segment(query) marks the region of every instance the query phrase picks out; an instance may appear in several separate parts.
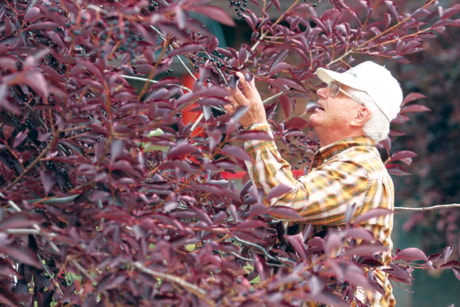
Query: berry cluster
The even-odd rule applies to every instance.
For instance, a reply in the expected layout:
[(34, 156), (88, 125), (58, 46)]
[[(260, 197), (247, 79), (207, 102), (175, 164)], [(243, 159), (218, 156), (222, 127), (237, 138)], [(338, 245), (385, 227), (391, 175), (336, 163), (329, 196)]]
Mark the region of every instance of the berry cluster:
[(159, 3), (156, 1), (150, 0), (150, 2), (148, 6), (149, 11), (153, 12), (157, 12), (159, 9)]
[(210, 62), (216, 67), (221, 70), (225, 72), (234, 71), (235, 67), (226, 64), (224, 59), (222, 59), (222, 54), (215, 50), (210, 54), (205, 54), (201, 53), (196, 56), (194, 63), (194, 67), (197, 72), (199, 69), (199, 65), (206, 64), (204, 63)]
[(242, 19), (243, 18), (243, 14), (246, 10), (248, 2), (248, 0), (230, 0), (230, 6), (233, 7), (234, 7), (238, 19)]

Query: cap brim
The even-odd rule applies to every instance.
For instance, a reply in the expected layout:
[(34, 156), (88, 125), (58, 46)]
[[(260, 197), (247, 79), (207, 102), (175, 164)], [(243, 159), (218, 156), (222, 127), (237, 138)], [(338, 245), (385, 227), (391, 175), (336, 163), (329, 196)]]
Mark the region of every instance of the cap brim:
[(366, 86), (360, 82), (350, 74), (346, 73), (340, 73), (326, 69), (322, 68), (318, 68), (316, 72), (317, 75), (320, 80), (329, 85), (332, 81), (336, 81), (340, 83), (355, 89), (364, 91), (366, 90)]

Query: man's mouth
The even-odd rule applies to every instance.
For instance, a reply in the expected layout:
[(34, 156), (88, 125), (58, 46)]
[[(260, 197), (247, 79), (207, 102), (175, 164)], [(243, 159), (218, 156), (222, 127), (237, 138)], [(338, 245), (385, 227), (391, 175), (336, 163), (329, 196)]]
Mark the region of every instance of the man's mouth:
[(318, 110), (324, 111), (324, 109), (319, 103), (315, 102), (310, 102), (307, 104), (306, 113), (313, 113)]
[(321, 104), (317, 103), (316, 102), (315, 109), (314, 110), (316, 111), (321, 110), (319, 111), (324, 111), (324, 108)]

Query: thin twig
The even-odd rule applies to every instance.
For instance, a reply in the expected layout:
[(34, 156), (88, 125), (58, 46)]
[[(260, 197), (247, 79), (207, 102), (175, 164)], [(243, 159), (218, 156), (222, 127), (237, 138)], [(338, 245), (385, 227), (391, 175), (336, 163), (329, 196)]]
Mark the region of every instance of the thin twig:
[[(178, 56), (176, 56), (179, 62), (191, 77), (196, 81), (197, 79), (196, 77), (190, 69), (185, 63), (180, 56), (179, 54)], [(152, 25), (151, 27), (160, 37), (163, 41), (166, 41), (166, 38), (163, 33), (154, 26)], [(168, 47), (171, 49), (180, 47), (174, 42), (170, 42), (170, 46)]]
[[(356, 49), (353, 48), (344, 53), (344, 54), (336, 59), (331, 61), (329, 64), (330, 65), (336, 62), (341, 61), (346, 57), (354, 53), (356, 53), (361, 49), (362, 49), (370, 43), (379, 38), (389, 33), (395, 29), (402, 26), (405, 23), (409, 21), (413, 18), (413, 17), (412, 13), (402, 20), (398, 22), (392, 26), (386, 29), (380, 33), (360, 44)], [(431, 0), (427, 2), (426, 2), (424, 6), (420, 9), (425, 9), (425, 8), (430, 6), (435, 0)], [(424, 32), (428, 29), (423, 29), (425, 30), (418, 31), (420, 32)]]
[(143, 272), (169, 281), (179, 285), (202, 299), (208, 304), (212, 306), (216, 306), (215, 302), (206, 297), (206, 291), (203, 289), (180, 278), (176, 276), (169, 274), (153, 270), (144, 266), (141, 262), (130, 262), (130, 264), (139, 270)]
[(428, 207), (421, 207), (417, 208), (407, 207), (394, 207), (394, 210), (397, 211), (419, 211), (421, 212), (426, 211), (430, 211), (439, 209), (456, 208), (460, 208), (460, 204), (444, 204), (442, 205), (436, 205)]
[(260, 251), (269, 259), (276, 262), (279, 262), (279, 260), (275, 257), (269, 254), (267, 250), (263, 247), (255, 243), (244, 240), (236, 236), (232, 237), (238, 242), (244, 245), (246, 245), (256, 249)]
[[(299, 2), (299, 0), (296, 0), (291, 4), (289, 8), (284, 11), (272, 25), (273, 26), (278, 24), (283, 20), (284, 16), (294, 8)], [(261, 41), (265, 39), (269, 32), (267, 29), (265, 32), (262, 32), (259, 38), (251, 48), (251, 51), (254, 52), (257, 48), (259, 45)], [(248, 54), (244, 62), (242, 63), (245, 63), (248, 59), (249, 54)], [(265, 11), (265, 7), (263, 10)]]
[[(146, 78), (133, 76), (125, 75), (122, 74), (121, 76), (127, 79), (129, 79), (146, 82), (155, 83), (159, 83), (159, 81)], [(185, 91), (189, 92), (193, 91), (189, 88), (179, 84), (172, 83), (168, 84), (165, 84), (165, 86), (176, 86), (184, 90)]]
[(5, 188), (8, 190), (10, 189), (20, 181), (22, 180), (25, 175), (35, 167), (46, 154), (55, 144), (58, 138), (59, 138), (60, 130), (57, 130), (53, 136), (52, 140), (48, 143), (48, 144), (40, 153), (32, 163), (13, 181)]

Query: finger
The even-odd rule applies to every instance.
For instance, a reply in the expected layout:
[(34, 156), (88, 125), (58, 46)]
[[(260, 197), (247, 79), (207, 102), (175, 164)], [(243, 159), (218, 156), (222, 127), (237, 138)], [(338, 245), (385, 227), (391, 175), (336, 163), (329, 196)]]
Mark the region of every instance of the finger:
[(239, 105), (247, 105), (248, 103), (247, 99), (243, 92), (238, 88), (230, 88), (229, 91), (231, 94), (232, 101), (233, 103), (237, 103)]
[(255, 78), (251, 78), (250, 81), (247, 80), (242, 72), (236, 72), (236, 74), (239, 78), (241, 87), (244, 93), (245, 94), (243, 94), (246, 100), (253, 102), (261, 100), (260, 95), (256, 87), (255, 82)]
[(239, 105), (238, 103), (233, 96), (225, 96), (225, 100), (229, 103), (223, 106), (225, 111), (229, 112), (233, 112)]
[(235, 72), (235, 75), (238, 79), (241, 85), (242, 84), (244, 83), (245, 85), (247, 82), (247, 80), (245, 78), (243, 73), (239, 71)]
[(232, 113), (234, 110), (233, 106), (229, 104), (223, 106), (224, 110), (228, 113)]
[(228, 81), (228, 87), (233, 88), (234, 88), (238, 87), (239, 79), (236, 75), (231, 75)]

